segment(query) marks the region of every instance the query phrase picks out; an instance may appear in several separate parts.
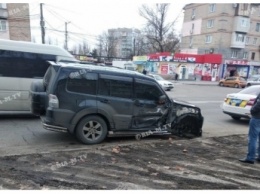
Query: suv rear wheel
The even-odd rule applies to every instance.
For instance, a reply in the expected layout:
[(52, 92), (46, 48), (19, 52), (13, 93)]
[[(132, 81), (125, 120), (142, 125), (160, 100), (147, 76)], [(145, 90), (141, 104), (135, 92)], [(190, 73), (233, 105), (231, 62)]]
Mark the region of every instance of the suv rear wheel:
[(106, 138), (107, 134), (107, 125), (106, 123), (101, 117), (97, 116), (87, 116), (81, 120), (77, 126), (76, 131), (76, 136), (82, 143), (87, 144), (96, 144), (101, 142)]

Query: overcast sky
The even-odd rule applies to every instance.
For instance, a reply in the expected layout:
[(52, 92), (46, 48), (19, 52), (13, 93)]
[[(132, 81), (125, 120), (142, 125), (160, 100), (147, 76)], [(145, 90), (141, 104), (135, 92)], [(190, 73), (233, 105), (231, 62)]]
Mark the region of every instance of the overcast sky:
[[(139, 14), (138, 11), (142, 4), (147, 4), (148, 6), (152, 6), (156, 3), (170, 3), (170, 6), (167, 17), (167, 21), (174, 21), (179, 16), (175, 26), (176, 32), (180, 34), (183, 20), (182, 8), (188, 3), (208, 3), (208, 1), (181, 0), (177, 1), (147, 0), (68, 0), (64, 1), (58, 0), (57, 1), (51, 0), (27, 0), (26, 2), (30, 4), (30, 12), (32, 35), (39, 44), (41, 42), (40, 19), (40, 3), (44, 3), (43, 10), (43, 14), (45, 19), (46, 35), (46, 39), (51, 38), (54, 42), (58, 42), (59, 46), (63, 46), (64, 40), (65, 22), (68, 22), (67, 28), (68, 26), (69, 47), (75, 44), (81, 43), (84, 38), (93, 49), (96, 42), (97, 36), (111, 28), (136, 28), (140, 29), (144, 27), (145, 21)], [(15, 1), (4, 0), (0, 0), (0, 2), (7, 3), (13, 2)], [(16, 1), (16, 3), (23, 2), (25, 1)], [(214, 1), (220, 3), (222, 1)], [(232, 1), (224, 1), (227, 2), (234, 2)]]
[[(122, 0), (103, 0), (87, 1), (80, 0), (54, 1), (47, 1), (45, 0), (43, 8), (46, 29), (46, 40), (49, 36), (55, 42), (56, 40), (62, 45), (64, 41), (65, 22), (68, 22), (69, 42), (70, 47), (76, 43), (81, 43), (83, 38), (91, 45), (92, 49), (96, 43), (97, 36), (111, 28), (136, 28), (140, 29), (145, 25), (145, 20), (139, 15), (138, 10), (144, 3), (152, 6), (155, 2), (150, 1)], [(37, 42), (41, 42), (39, 19), (40, 1), (30, 2), (30, 9), (32, 33)], [(180, 33), (182, 20), (182, 9), (185, 4), (186, 3), (179, 3), (171, 4), (167, 17), (168, 21), (174, 21), (178, 16), (180, 16), (176, 25), (176, 29), (177, 33)]]

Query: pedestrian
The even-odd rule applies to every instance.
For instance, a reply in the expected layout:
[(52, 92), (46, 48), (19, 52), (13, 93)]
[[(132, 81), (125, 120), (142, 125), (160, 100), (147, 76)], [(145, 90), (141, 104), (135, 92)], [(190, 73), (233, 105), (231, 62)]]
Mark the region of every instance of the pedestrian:
[(176, 72), (175, 77), (176, 82), (178, 79), (178, 74)]
[(145, 75), (147, 74), (147, 72), (145, 68), (144, 68), (142, 73)]
[[(248, 142), (248, 152), (246, 158), (242, 159), (239, 159), (239, 161), (245, 163), (254, 164), (255, 160), (258, 162), (260, 162), (260, 94), (259, 94), (256, 99), (250, 111), (251, 115), (251, 118), (249, 123)], [(258, 156), (256, 159), (256, 155), (257, 141), (258, 139)]]

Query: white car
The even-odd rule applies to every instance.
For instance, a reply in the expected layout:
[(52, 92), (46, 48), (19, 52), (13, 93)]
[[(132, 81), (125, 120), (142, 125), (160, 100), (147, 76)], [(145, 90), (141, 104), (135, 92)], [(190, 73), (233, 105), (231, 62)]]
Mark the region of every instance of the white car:
[(250, 110), (257, 96), (260, 92), (260, 85), (254, 85), (256, 86), (251, 86), (242, 90), (241, 91), (237, 93), (227, 94), (227, 95), (222, 106), (223, 113), (230, 115), (233, 119), (238, 120), (243, 117), (244, 118), (250, 118)]
[(260, 85), (260, 75), (258, 74), (256, 75), (254, 75), (247, 79), (247, 87), (254, 85)]
[(161, 86), (164, 90), (169, 91), (174, 88), (174, 87), (173, 83), (162, 78), (161, 76), (153, 74), (151, 74), (147, 75), (155, 79)]

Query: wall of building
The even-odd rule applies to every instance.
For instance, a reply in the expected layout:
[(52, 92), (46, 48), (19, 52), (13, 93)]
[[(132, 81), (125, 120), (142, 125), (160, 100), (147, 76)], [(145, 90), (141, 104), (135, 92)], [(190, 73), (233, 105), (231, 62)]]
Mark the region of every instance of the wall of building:
[[(193, 53), (197, 50), (197, 54), (202, 54), (210, 52), (223, 54), (223, 62), (228, 59), (255, 61), (253, 62), (259, 61), (260, 66), (260, 32), (256, 30), (256, 25), (260, 25), (260, 4), (233, 4), (215, 4), (215, 12), (210, 12), (209, 9), (210, 4), (192, 4), (186, 5), (185, 10), (183, 27), (182, 31), (184, 32), (182, 38), (180, 48), (181, 53)], [(236, 41), (236, 32), (246, 33), (246, 37), (249, 37), (249, 41), (247, 44), (246, 40), (242, 43)], [(198, 20), (202, 23), (194, 28), (201, 26), (200, 33), (190, 34), (186, 33), (191, 29), (192, 22), (195, 25), (199, 23)], [(212, 40), (209, 44), (205, 42), (207, 34), (212, 36)], [(207, 28), (208, 20), (212, 20), (215, 22), (211, 28)], [(237, 50), (237, 57), (232, 59), (232, 52)], [(242, 20), (247, 22), (247, 26), (242, 28), (241, 24)], [(249, 7), (249, 11), (243, 11), (244, 5)], [(251, 57), (253, 52), (255, 56), (253, 60)], [(255, 38), (257, 38), (257, 42), (253, 43)], [(245, 58), (245, 53), (247, 53), (247, 58)], [(192, 18), (193, 12), (195, 16)]]
[(31, 41), (30, 19), (29, 14), (30, 16), (29, 9), (29, 4), (27, 3), (8, 3), (7, 6), (8, 13), (9, 33), (10, 39), (12, 40)]

